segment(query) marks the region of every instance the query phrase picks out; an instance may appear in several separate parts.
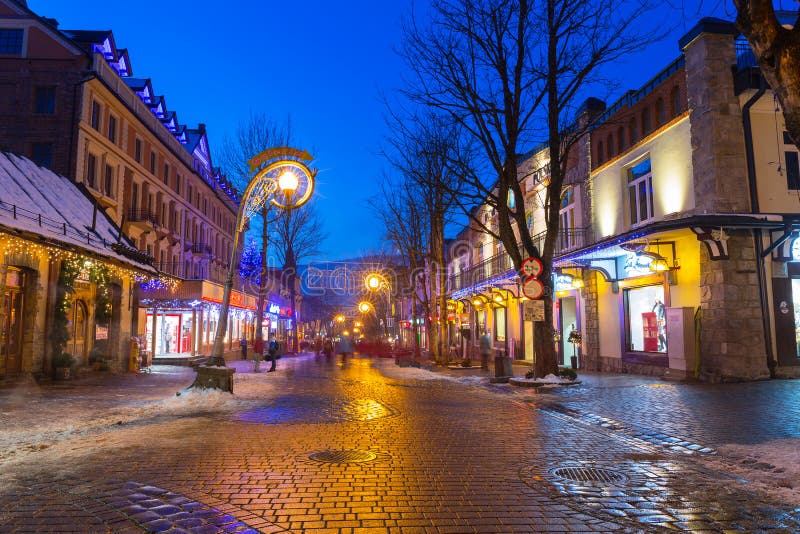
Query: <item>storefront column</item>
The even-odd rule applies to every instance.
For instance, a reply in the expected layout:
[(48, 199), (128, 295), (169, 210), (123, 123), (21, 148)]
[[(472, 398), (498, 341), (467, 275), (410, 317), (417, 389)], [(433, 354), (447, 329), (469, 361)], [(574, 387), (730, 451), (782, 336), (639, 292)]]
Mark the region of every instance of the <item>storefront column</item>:
[(197, 319), (197, 313), (196, 309), (192, 309), (192, 325), (190, 337), (191, 340), (190, 345), (190, 352), (191, 356), (195, 356), (196, 352), (195, 348), (196, 346), (196, 336), (198, 328)]
[(157, 309), (153, 306), (152, 321), (152, 325), (151, 332), (152, 336), (151, 343), (152, 350), (151, 351), (151, 358), (155, 358), (156, 352), (157, 332), (156, 334), (157, 318)]

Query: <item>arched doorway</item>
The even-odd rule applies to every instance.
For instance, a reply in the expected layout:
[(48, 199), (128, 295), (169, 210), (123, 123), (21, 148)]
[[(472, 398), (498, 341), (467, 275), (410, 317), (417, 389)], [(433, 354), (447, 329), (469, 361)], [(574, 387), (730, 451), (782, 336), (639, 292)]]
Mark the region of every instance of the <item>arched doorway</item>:
[(88, 310), (84, 301), (80, 299), (74, 299), (72, 304), (69, 316), (68, 330), (69, 334), (69, 339), (66, 347), (66, 351), (74, 356), (76, 360), (80, 365), (84, 365), (87, 360), (87, 348)]

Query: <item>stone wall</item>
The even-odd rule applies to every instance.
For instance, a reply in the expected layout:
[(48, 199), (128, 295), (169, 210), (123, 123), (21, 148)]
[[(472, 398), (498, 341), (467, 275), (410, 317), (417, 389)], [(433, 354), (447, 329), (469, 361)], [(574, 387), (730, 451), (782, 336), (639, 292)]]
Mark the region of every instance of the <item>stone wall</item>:
[(745, 213), (750, 210), (749, 195), (747, 180), (742, 112), (735, 94), (732, 67), (736, 62), (734, 36), (729, 34), (702, 33), (685, 47), (687, 87), (687, 98), (690, 111), (692, 159), (694, 179), (695, 204), (697, 213)]
[(728, 242), (729, 260), (710, 260), (706, 247), (701, 247), (700, 259), (701, 317), (700, 371), (700, 379), (710, 381), (755, 380), (769, 377), (757, 277), (754, 243), (750, 232), (731, 233)]
[(582, 290), (584, 313), (585, 319), (582, 326), (583, 332), (583, 341), (581, 349), (582, 360), (581, 364), (584, 369), (592, 371), (601, 370), (601, 365), (599, 356), (600, 346), (599, 330), (598, 285), (597, 278), (601, 274), (594, 272), (587, 272), (584, 276), (584, 281), (585, 285)]

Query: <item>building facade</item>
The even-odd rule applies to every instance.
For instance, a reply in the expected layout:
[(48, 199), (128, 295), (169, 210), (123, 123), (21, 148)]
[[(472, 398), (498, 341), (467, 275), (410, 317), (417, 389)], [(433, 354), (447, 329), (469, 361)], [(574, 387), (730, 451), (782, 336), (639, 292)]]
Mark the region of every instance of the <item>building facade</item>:
[[(596, 102), (589, 105), (592, 127), (570, 155), (560, 214), (561, 229), (555, 258), (553, 336), (561, 364), (597, 370), (698, 378), (711, 381), (793, 376), (799, 371), (798, 344), (800, 281), (795, 283), (800, 250), (795, 223), (800, 209), (798, 153), (786, 134), (782, 115), (749, 50), (730, 22), (705, 18), (680, 41), (682, 54), (640, 89), (626, 93), (618, 102), (598, 114)], [(496, 348), (520, 359), (533, 360), (532, 325), (513, 265), (496, 242), (473, 228), (466, 228), (460, 237), (461, 249), (451, 260), (449, 296), (463, 311), (459, 321), (471, 329), (471, 346), (482, 331), (490, 331)], [(543, 210), (537, 192), (547, 182), (548, 152), (536, 149), (524, 157), (520, 178), (526, 192), (526, 211), (531, 229), (543, 228)], [(491, 209), (478, 213), (491, 225)]]
[[(24, 1), (0, 0), (0, 35), (5, 48), (0, 53), (0, 147), (24, 155), (86, 187), (108, 215), (141, 252), (153, 258), (155, 268), (177, 281), (166, 288), (156, 283), (137, 286), (134, 297), (138, 311), (132, 329), (141, 340), (143, 348), (154, 356), (208, 354), (212, 343), (207, 332), (213, 332), (231, 256), (239, 194), (214, 165), (204, 124), (192, 129), (180, 123), (176, 111), (168, 109), (165, 97), (156, 93), (151, 79), (135, 77), (128, 50), (117, 47), (112, 31), (64, 30), (54, 20), (41, 17), (29, 10)], [(226, 338), (228, 350), (237, 350), (240, 337), (253, 338), (255, 318), (255, 291), (235, 275), (231, 320)], [(242, 239), (237, 254), (241, 254)]]

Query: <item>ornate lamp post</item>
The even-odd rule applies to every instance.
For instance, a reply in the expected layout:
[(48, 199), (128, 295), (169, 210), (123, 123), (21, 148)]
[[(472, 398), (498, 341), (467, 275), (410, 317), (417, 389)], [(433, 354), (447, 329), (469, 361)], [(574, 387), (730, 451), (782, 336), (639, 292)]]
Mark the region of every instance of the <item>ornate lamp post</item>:
[(230, 260), (212, 353), (208, 360), (198, 368), (198, 374), (192, 387), (220, 389), (233, 392), (233, 383), (232, 376), (235, 370), (227, 367), (223, 356), (225, 335), (228, 321), (229, 303), (233, 282), (239, 238), (248, 221), (265, 206), (271, 204), (279, 209), (290, 210), (300, 207), (310, 199), (313, 190), (316, 171), (309, 168), (304, 162), (312, 159), (309, 153), (285, 147), (269, 149), (250, 160), (251, 172), (255, 173), (245, 189), (238, 209)]

